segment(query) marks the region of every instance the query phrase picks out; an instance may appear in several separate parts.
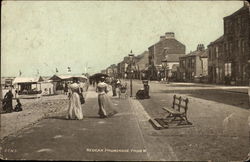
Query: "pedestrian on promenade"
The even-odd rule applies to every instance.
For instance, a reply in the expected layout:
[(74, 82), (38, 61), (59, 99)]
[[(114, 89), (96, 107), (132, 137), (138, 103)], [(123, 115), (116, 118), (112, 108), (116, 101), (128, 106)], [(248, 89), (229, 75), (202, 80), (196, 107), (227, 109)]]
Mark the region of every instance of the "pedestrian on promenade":
[(117, 96), (116, 91), (116, 89), (117, 85), (116, 87), (117, 82), (115, 78), (112, 78), (112, 79), (111, 83), (113, 96)]
[(112, 103), (110, 99), (107, 95), (108, 91), (108, 86), (105, 82), (104, 83), (105, 79), (104, 77), (101, 77), (100, 82), (97, 86), (96, 91), (98, 94), (98, 101), (99, 109), (98, 113), (100, 117), (100, 118), (104, 118), (112, 116), (118, 112), (113, 108), (113, 107)]
[(69, 102), (68, 114), (67, 118), (70, 119), (75, 119), (82, 120), (83, 118), (82, 108), (81, 105), (79, 93), (80, 89), (79, 85), (76, 83), (74, 83), (69, 86), (70, 89)]
[(68, 93), (68, 85), (69, 84), (65, 83), (64, 92), (65, 95), (69, 94)]
[(11, 89), (5, 94), (4, 99), (4, 107), (7, 113), (14, 111), (13, 110), (12, 101), (13, 97), (13, 93), (12, 93)]

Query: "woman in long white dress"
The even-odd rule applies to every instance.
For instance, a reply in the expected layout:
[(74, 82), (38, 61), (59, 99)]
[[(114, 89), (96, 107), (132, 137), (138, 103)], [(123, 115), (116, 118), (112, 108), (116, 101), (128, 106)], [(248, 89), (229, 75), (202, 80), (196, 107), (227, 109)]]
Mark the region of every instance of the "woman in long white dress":
[(101, 78), (101, 82), (97, 85), (96, 91), (98, 94), (98, 99), (99, 109), (98, 113), (101, 118), (104, 118), (109, 117), (117, 113), (117, 112), (114, 108), (110, 99), (107, 95), (108, 91), (108, 85), (104, 82), (105, 78)]
[(68, 114), (67, 118), (70, 119), (74, 119), (81, 120), (83, 119), (83, 115), (80, 99), (79, 94), (78, 94), (80, 89), (79, 85), (76, 83), (74, 83), (69, 86), (70, 90), (69, 103)]

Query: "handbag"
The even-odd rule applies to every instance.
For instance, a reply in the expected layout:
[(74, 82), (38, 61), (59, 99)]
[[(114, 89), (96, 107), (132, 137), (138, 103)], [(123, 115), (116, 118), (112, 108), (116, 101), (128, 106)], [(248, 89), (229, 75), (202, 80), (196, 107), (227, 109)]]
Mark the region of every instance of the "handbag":
[(84, 104), (85, 102), (85, 98), (84, 98), (82, 93), (79, 93), (80, 100), (81, 104)]

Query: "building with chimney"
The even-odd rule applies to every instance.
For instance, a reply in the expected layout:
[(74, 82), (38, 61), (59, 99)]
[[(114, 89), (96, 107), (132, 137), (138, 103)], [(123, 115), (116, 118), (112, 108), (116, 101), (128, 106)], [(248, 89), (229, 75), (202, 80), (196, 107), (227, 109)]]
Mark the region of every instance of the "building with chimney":
[(165, 60), (167, 61), (167, 65), (169, 70), (169, 74), (167, 75), (171, 75), (171, 70), (173, 65), (175, 64), (179, 64), (179, 57), (184, 56), (185, 54), (185, 45), (175, 39), (175, 34), (172, 32), (166, 32), (164, 36), (160, 36), (160, 40), (156, 43), (148, 48), (149, 52), (149, 58), (148, 56), (149, 61), (148, 74), (149, 79), (158, 79), (162, 66), (162, 61)]
[(222, 84), (241, 85), (248, 85), (249, 80), (250, 76), (250, 62), (250, 10), (249, 3), (245, 0), (243, 7), (238, 10), (232, 14), (224, 18), (224, 32), (223, 36), (212, 42), (208, 46), (209, 51), (208, 60), (208, 67), (209, 81), (212, 83)]
[(208, 63), (208, 50), (206, 49), (205, 48), (203, 44), (198, 44), (196, 51), (191, 52), (187, 54), (184, 56), (180, 57), (180, 62), (179, 66), (180, 74), (180, 78), (182, 81), (186, 81), (191, 82), (195, 81), (195, 79), (200, 79), (206, 77), (207, 77), (208, 73), (207, 66), (208, 66), (207, 61)]

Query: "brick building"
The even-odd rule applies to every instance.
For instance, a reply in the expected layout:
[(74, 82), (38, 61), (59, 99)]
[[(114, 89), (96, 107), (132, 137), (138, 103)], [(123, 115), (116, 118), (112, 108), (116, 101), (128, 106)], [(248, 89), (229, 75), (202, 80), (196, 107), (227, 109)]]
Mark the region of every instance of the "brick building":
[(183, 81), (195, 81), (195, 78), (199, 78), (201, 76), (206, 77), (208, 74), (207, 66), (208, 50), (205, 50), (205, 48), (203, 44), (198, 44), (196, 51), (191, 52), (189, 53), (184, 56), (180, 57), (180, 63), (179, 67), (180, 73), (180, 79)]
[(224, 18), (224, 35), (208, 45), (209, 52), (208, 59), (208, 68), (209, 80), (211, 83), (226, 84), (224, 83), (235, 85), (247, 85), (249, 78), (249, 71), (250, 49), (250, 8), (248, 2), (244, 2), (244, 6), (232, 14)]
[(171, 70), (173, 65), (175, 64), (179, 64), (179, 57), (184, 56), (185, 54), (185, 45), (175, 39), (175, 36), (173, 32), (168, 32), (163, 36), (161, 36), (159, 42), (156, 43), (148, 48), (149, 50), (149, 65), (148, 74), (150, 79), (157, 79), (159, 76), (160, 69), (162, 68), (162, 60), (166, 59), (167, 57), (167, 63), (169, 70), (169, 71), (171, 75)]
[(136, 72), (135, 77), (136, 79), (140, 79), (144, 78), (146, 74), (145, 75), (145, 71), (148, 66), (149, 61), (148, 59), (149, 53), (148, 51), (144, 51), (143, 53), (137, 56), (135, 56), (135, 67), (136, 71), (134, 72)]

